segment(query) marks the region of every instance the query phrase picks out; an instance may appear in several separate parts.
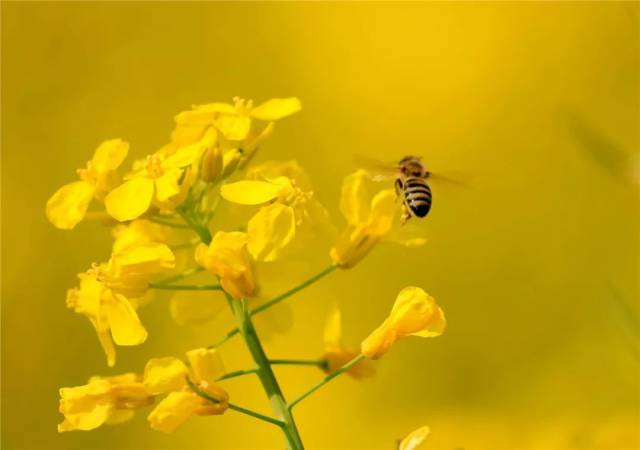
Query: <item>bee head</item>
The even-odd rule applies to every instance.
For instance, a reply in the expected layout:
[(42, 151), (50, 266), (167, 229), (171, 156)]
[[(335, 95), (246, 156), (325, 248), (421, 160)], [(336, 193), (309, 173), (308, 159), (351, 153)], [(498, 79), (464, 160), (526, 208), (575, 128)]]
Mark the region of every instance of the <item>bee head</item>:
[(400, 160), (399, 165), (399, 169), (402, 174), (406, 176), (413, 176), (420, 177), (425, 176), (426, 170), (422, 162), (420, 157), (416, 156), (406, 156)]

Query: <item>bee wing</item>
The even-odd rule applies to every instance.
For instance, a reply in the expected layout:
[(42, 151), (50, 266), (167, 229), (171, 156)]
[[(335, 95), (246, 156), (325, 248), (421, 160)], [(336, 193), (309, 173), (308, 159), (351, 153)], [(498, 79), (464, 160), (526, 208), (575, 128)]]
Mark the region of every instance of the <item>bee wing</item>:
[(398, 171), (398, 164), (395, 162), (386, 162), (362, 155), (355, 155), (354, 159), (357, 165), (369, 171), (372, 175), (372, 180), (376, 182), (386, 181), (394, 179), (397, 175)]
[(447, 172), (429, 172), (428, 179), (429, 181), (433, 180), (437, 183), (441, 183), (457, 187), (468, 187), (468, 182), (467, 184), (468, 177), (457, 173), (451, 174)]

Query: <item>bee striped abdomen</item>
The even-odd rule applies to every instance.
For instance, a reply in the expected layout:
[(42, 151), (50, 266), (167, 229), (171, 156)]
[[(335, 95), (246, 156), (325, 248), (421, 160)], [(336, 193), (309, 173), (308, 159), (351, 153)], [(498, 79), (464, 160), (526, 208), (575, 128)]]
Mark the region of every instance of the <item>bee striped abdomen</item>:
[(403, 183), (404, 201), (406, 206), (414, 216), (422, 218), (426, 216), (431, 208), (432, 200), (432, 194), (430, 189), (424, 178), (414, 177), (407, 177)]

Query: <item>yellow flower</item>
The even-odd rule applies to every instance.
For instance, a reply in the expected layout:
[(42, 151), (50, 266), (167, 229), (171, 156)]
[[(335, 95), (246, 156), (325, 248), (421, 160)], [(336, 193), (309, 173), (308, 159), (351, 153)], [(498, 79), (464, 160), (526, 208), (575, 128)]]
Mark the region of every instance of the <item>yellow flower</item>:
[(336, 264), (345, 269), (352, 267), (357, 263), (378, 243), (383, 240), (391, 240), (411, 247), (425, 244), (426, 240), (422, 238), (405, 240), (391, 239), (393, 234), (399, 227), (399, 219), (401, 215), (400, 204), (393, 189), (381, 190), (371, 197), (369, 193), (368, 183), (371, 177), (365, 170), (360, 170), (346, 177), (343, 184), (340, 203), (340, 209), (347, 221), (347, 226), (330, 251), (330, 256)]
[[(181, 143), (189, 143), (198, 139), (210, 125), (216, 128), (227, 141), (236, 141), (242, 144), (251, 144), (263, 134), (264, 130), (252, 133), (252, 120), (256, 119), (270, 123), (298, 112), (301, 108), (300, 101), (296, 98), (271, 99), (256, 107), (253, 106), (253, 102), (236, 97), (233, 104), (223, 103), (215, 103), (193, 106), (191, 110), (182, 112), (175, 117), (177, 126), (172, 135), (172, 140)], [(269, 134), (271, 125), (267, 125)]]
[[(342, 342), (342, 324), (340, 311), (335, 305), (330, 311), (324, 330), (324, 336), (325, 352), (323, 356), (327, 363), (323, 369), (328, 374), (334, 372), (360, 354), (358, 351), (345, 347)], [(365, 360), (349, 369), (347, 373), (356, 379), (360, 379), (370, 377), (375, 374), (375, 368), (373, 364), (370, 360)]]
[(398, 446), (398, 450), (415, 450), (419, 448), (426, 438), (430, 433), (430, 428), (426, 426), (422, 426), (412, 432), (408, 435), (400, 442)]
[(173, 267), (173, 253), (165, 244), (148, 244), (129, 248), (113, 255), (107, 264), (96, 265), (85, 273), (79, 274), (80, 287), (68, 290), (66, 303), (68, 307), (73, 309), (78, 313), (87, 316), (96, 330), (100, 342), (106, 354), (108, 366), (115, 365), (115, 350), (114, 343), (121, 346), (139, 345), (146, 340), (147, 334), (135, 310), (135, 299), (142, 297), (147, 292), (150, 276)]
[(377, 359), (387, 352), (397, 339), (410, 335), (422, 337), (433, 337), (440, 336), (444, 331), (446, 324), (444, 313), (432, 297), (419, 287), (406, 287), (399, 293), (388, 318), (361, 343), (361, 351), (364, 355), (372, 359)]
[(173, 198), (185, 193), (185, 178), (189, 176), (184, 172), (201, 156), (205, 148), (205, 143), (197, 142), (191, 145), (176, 150), (172, 153), (162, 151), (148, 156), (142, 167), (127, 176), (127, 180), (108, 194), (105, 199), (106, 210), (112, 217), (119, 221), (126, 221), (136, 219), (147, 211), (154, 201), (160, 208)]
[[(248, 241), (247, 248), (255, 260), (269, 262), (277, 259), (296, 237), (304, 241), (331, 227), (326, 210), (315, 198), (306, 175), (296, 161), (286, 163), (269, 163), (264, 167), (259, 167), (250, 172), (249, 177), (265, 177), (261, 179), (250, 179), (224, 185), (220, 191), (222, 197), (229, 201), (243, 205), (264, 205), (249, 221), (247, 227)], [(307, 190), (303, 190), (298, 184), (297, 178), (301, 180)], [(293, 177), (281, 175), (285, 173)]]
[(92, 377), (87, 385), (60, 389), (60, 412), (65, 416), (65, 420), (58, 426), (58, 431), (63, 432), (77, 430), (91, 430), (97, 428), (103, 424), (114, 424), (123, 422), (130, 419), (134, 415), (134, 410), (154, 403), (154, 397), (146, 390), (136, 374), (129, 373), (123, 375), (111, 377)]
[(254, 297), (256, 289), (253, 265), (247, 250), (247, 234), (240, 232), (226, 232), (218, 231), (209, 245), (201, 244), (196, 248), (196, 261), (210, 272), (220, 278), (220, 282), (223, 289), (235, 298)]
[(56, 227), (62, 229), (72, 229), (84, 218), (91, 200), (95, 198), (102, 200), (105, 194), (115, 186), (119, 180), (115, 171), (121, 164), (128, 153), (129, 145), (119, 139), (105, 141), (97, 148), (91, 161), (87, 162), (86, 168), (77, 170), (81, 180), (64, 185), (47, 201), (46, 212), (48, 220)]
[[(147, 390), (155, 394), (169, 393), (156, 407), (148, 417), (152, 428), (164, 432), (172, 432), (194, 414), (201, 415), (218, 415), (224, 413), (228, 407), (228, 394), (214, 381), (224, 374), (224, 368), (219, 354), (216, 349), (200, 348), (186, 352), (190, 370), (181, 360), (171, 357), (153, 359), (148, 362), (145, 368), (144, 379), (144, 385)], [(200, 396), (193, 391), (187, 382), (187, 376), (191, 379), (199, 389), (218, 401), (214, 403)]]

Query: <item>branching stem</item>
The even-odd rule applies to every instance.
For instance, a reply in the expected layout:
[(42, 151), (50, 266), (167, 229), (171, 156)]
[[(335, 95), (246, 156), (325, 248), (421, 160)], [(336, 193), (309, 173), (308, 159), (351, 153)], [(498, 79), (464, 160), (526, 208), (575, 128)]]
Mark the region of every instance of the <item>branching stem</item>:
[(364, 355), (360, 354), (347, 363), (337, 370), (332, 373), (328, 375), (319, 383), (315, 385), (311, 388), (289, 403), (288, 408), (290, 412), (293, 408), (293, 407), (312, 394), (329, 382), (340, 375), (348, 371), (352, 367), (359, 363), (366, 358)]

